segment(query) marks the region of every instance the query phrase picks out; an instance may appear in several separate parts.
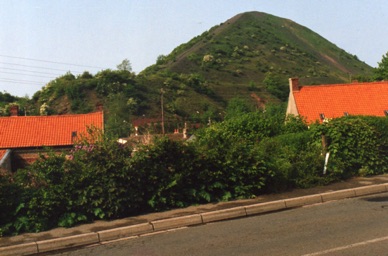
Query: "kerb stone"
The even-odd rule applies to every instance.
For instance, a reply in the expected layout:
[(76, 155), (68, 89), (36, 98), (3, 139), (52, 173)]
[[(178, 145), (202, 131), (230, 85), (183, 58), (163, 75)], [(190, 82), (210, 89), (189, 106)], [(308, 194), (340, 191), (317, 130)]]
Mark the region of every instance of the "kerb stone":
[(285, 209), (286, 207), (284, 200), (280, 200), (278, 201), (269, 202), (265, 203), (261, 203), (253, 205), (245, 206), (245, 209), (248, 216), (251, 215), (275, 211)]
[(288, 199), (284, 200), (287, 208), (299, 207), (301, 206), (314, 204), (318, 203), (322, 203), (322, 199), (321, 195), (317, 194), (318, 195), (312, 195), (295, 198)]
[(221, 210), (211, 212), (203, 213), (201, 214), (203, 222), (204, 223), (206, 223), (216, 221), (231, 219), (240, 217), (244, 217), (248, 216), (246, 214), (245, 207), (237, 207), (233, 208)]
[(42, 241), (38, 241), (37, 243), (38, 247), (38, 251), (39, 253), (61, 249), (70, 248), (85, 245), (97, 243), (99, 243), (98, 233), (87, 233), (85, 234), (78, 235), (67, 237), (65, 237), (53, 239)]
[(154, 228), (154, 231), (159, 231), (164, 230), (181, 227), (196, 225), (202, 224), (202, 219), (200, 215), (198, 214), (194, 214), (196, 215), (191, 215), (166, 219), (154, 221), (151, 222)]
[(111, 229), (97, 232), (99, 237), (100, 242), (101, 242), (118, 239), (126, 237), (134, 236), (143, 234), (153, 232), (152, 224), (148, 223), (143, 223), (145, 224), (139, 224), (130, 226)]
[(363, 187), (356, 188), (354, 189), (355, 191), (356, 196), (360, 196), (377, 193), (386, 192), (387, 190), (386, 184), (378, 184), (380, 185), (376, 185)]
[(35, 242), (33, 243), (29, 243), (16, 245), (3, 247), (0, 247), (0, 255), (4, 256), (19, 255), (29, 255), (38, 253), (38, 248), (36, 243)]
[(356, 196), (354, 189), (345, 189), (347, 190), (342, 190), (330, 192), (323, 193), (321, 194), (322, 198), (322, 201), (325, 202), (330, 201), (337, 200), (354, 197)]

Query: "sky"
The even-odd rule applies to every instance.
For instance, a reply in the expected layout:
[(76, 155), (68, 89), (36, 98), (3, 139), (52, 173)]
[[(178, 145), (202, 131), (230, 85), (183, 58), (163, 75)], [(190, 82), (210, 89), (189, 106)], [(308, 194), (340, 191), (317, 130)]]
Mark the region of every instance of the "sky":
[(346, 51), (354, 55), (371, 66), (376, 67), (388, 50), (388, 3), (384, 0), (194, 0), (0, 0), (0, 92), (7, 92), (13, 95), (22, 97), (27, 96), (31, 97), (47, 83), (69, 71), (75, 75), (88, 71), (93, 74), (105, 69), (113, 69), (125, 59), (129, 59), (133, 71), (137, 74), (149, 66), (155, 64), (158, 55), (168, 55), (173, 49), (200, 34), (238, 14), (250, 11), (258, 11), (289, 19), (314, 31)]

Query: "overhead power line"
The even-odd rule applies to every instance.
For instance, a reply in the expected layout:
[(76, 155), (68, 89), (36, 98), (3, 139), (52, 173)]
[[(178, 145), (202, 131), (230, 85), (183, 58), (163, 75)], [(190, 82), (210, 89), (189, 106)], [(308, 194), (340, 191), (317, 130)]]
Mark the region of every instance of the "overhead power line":
[[(48, 67), (34, 66), (20, 64), (5, 62), (0, 62), (0, 64), (12, 65), (17, 66), (26, 67), (36, 69), (41, 69), (50, 70), (59, 71), (68, 72), (69, 70), (62, 69), (50, 68)], [(71, 71), (71, 72), (78, 73), (82, 73), (82, 71), (73, 71), (75, 70)]]
[(23, 80), (19, 80), (3, 78), (0, 78), (0, 81), (10, 83), (27, 84), (38, 85), (36, 86), (41, 86), (46, 83), (42, 82), (34, 81)]
[(18, 57), (6, 55), (0, 55), (0, 57), (3, 57), (16, 59), (20, 59), (33, 61), (42, 62), (55, 64), (68, 65), (81, 67), (85, 67), (99, 69), (103, 69), (102, 67), (92, 66), (76, 64), (71, 63), (59, 62), (46, 60), (42, 60), (30, 58)]
[(1, 71), (0, 69), (0, 73), (11, 74), (13, 75), (26, 76), (38, 77), (43, 78), (55, 79), (55, 78), (48, 76), (43, 76), (31, 74), (26, 74), (13, 72)]
[(19, 71), (31, 73), (44, 74), (46, 75), (61, 76), (61, 74), (57, 74), (44, 72), (34, 71), (24, 69), (20, 69), (12, 68), (3, 67), (1, 68), (0, 69), (0, 70), (3, 69), (14, 71)]

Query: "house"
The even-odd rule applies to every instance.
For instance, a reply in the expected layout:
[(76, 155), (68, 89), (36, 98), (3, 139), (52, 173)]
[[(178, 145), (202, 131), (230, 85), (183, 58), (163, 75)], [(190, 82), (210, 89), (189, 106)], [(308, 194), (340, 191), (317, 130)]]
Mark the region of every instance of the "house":
[(49, 147), (58, 152), (71, 149), (76, 139), (83, 134), (87, 134), (88, 128), (94, 127), (103, 130), (103, 112), (101, 107), (97, 112), (86, 114), (58, 115), (46, 116), (18, 116), (18, 107), (14, 105), (11, 109), (11, 116), (7, 117), (0, 117), (0, 168), (10, 171), (22, 168), (36, 160), (39, 156), (39, 154), (45, 152), (45, 148)]
[(388, 116), (388, 81), (374, 82), (364, 82), (362, 83), (356, 82), (345, 84), (330, 84), (315, 86), (300, 86), (298, 78), (289, 78), (290, 91), (287, 109), (287, 114), (291, 114), (304, 117), (308, 124), (317, 121), (321, 122), (324, 120), (344, 116), (351, 115)]

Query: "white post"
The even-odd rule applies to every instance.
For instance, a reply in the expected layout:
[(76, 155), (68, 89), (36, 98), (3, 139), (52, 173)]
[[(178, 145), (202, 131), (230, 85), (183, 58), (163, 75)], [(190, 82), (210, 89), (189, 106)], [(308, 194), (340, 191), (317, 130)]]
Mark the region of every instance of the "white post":
[(326, 174), (328, 161), (329, 160), (330, 152), (327, 152), (325, 158), (325, 162), (323, 172), (324, 176)]

